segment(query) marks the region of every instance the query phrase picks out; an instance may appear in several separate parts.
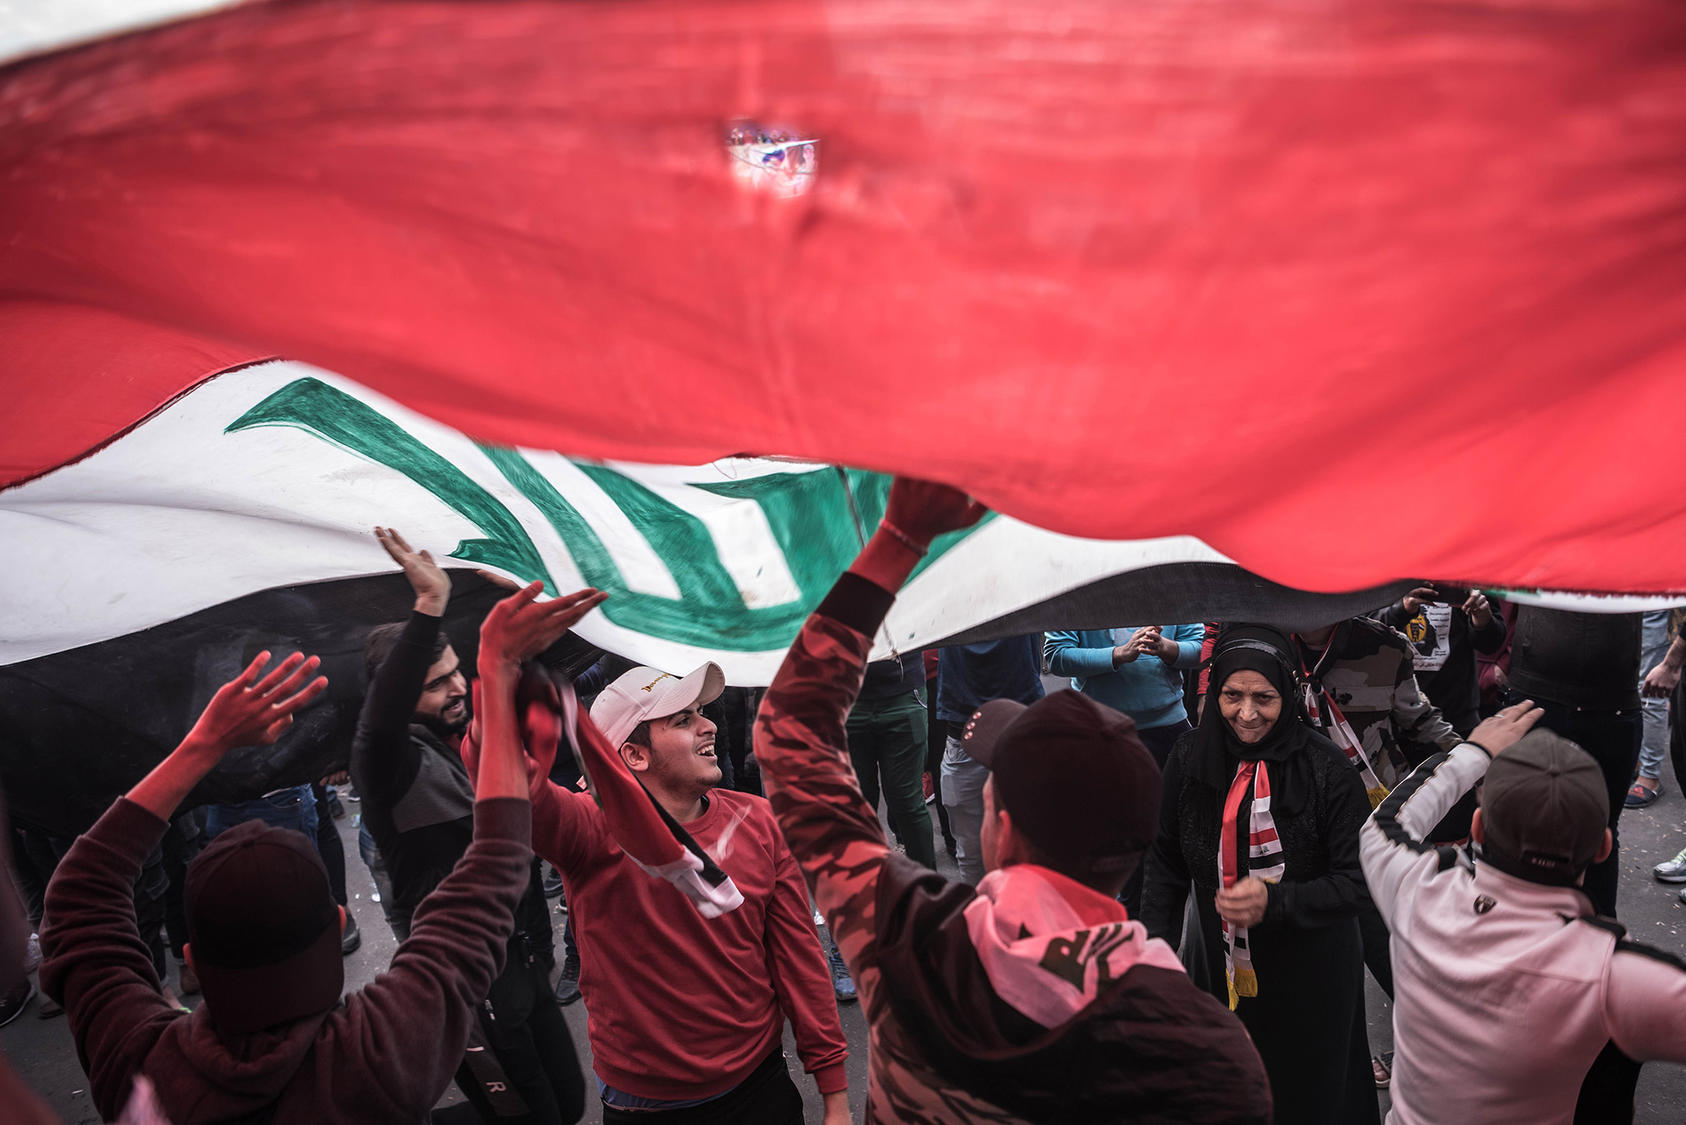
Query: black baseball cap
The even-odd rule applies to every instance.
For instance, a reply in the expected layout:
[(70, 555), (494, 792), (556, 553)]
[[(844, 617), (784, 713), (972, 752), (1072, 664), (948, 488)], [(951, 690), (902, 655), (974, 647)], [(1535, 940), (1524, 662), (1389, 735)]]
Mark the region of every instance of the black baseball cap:
[(338, 1003), (344, 983), (338, 906), (332, 895), (325, 868), (313, 844), (300, 833), (249, 820), (217, 836), (188, 867), (184, 888), (184, 906), (194, 966), (199, 976), (209, 1018), (219, 1031), (233, 1033), (253, 1032), (328, 1010)]
[(1515, 745), (1496, 756), (1486, 772), (1481, 799), (1484, 836), (1482, 859), (1496, 868), (1531, 882), (1573, 887), (1601, 848), (1609, 818), (1609, 799), (1603, 773), (1596, 761), (1575, 743), (1550, 731), (1534, 728)]
[(1158, 834), (1162, 782), (1159, 767), (1140, 739), (1132, 719), (1077, 692), (1065, 688), (1027, 706), (1007, 699), (988, 702), (965, 724), (963, 741), (967, 754), (992, 772), (997, 803), (1011, 814), (1015, 827), (1065, 873), (1103, 875), (1131, 870)]

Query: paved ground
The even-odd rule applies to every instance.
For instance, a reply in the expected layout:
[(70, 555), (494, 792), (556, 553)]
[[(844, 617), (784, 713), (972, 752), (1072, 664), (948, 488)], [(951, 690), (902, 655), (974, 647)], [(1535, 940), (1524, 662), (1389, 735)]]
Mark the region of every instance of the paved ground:
[[(1672, 778), (1667, 779), (1670, 792), (1653, 808), (1623, 815), (1621, 913), (1634, 938), (1686, 955), (1686, 937), (1680, 933), (1686, 914), (1672, 890), (1652, 882), (1649, 868), (1686, 844), (1686, 807)], [(63, 1016), (45, 1021), (37, 1017), (41, 1001), (37, 998), (19, 1018), (0, 1031), (0, 1049), (25, 1078), (70, 1125), (92, 1125), (97, 1121)], [(358, 856), (353, 819), (338, 821), (346, 847), (352, 911), (365, 934), (362, 948), (347, 959), (347, 988), (360, 987), (390, 960), (395, 944), (376, 903), (371, 900), (373, 886)], [(1640, 1082), (1637, 1122), (1641, 1125), (1672, 1125), (1686, 1119), (1686, 1067), (1651, 1065)], [(853, 1049), (848, 1066), (854, 1120), (861, 1120), (866, 1073), (866, 1027), (856, 1004), (842, 1007), (843, 1028)], [(1383, 1050), (1392, 1041), (1385, 1000), (1369, 981), (1371, 1049)], [(583, 1002), (565, 1010), (584, 1064), (589, 1067)], [(819, 1098), (797, 1068), (797, 1081), (809, 1102), (809, 1121), (819, 1121)], [(598, 1105), (590, 1098), (585, 1122), (597, 1125), (601, 1118)], [(950, 875), (956, 870), (938, 841), (939, 866)], [(442, 1108), (461, 1101), (453, 1087), (439, 1104)], [(794, 1047), (787, 1038), (787, 1054), (794, 1060)]]

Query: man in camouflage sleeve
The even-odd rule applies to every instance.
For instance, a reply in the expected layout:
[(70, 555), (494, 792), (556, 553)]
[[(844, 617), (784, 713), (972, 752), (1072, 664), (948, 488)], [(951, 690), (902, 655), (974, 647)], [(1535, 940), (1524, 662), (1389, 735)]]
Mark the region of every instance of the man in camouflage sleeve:
[(856, 979), (871, 1031), (867, 1121), (947, 1125), (964, 1122), (1269, 1122), (1269, 1089), (1259, 1057), (1235, 1016), (1187, 979), (1173, 951), (1129, 917), (1115, 897), (1158, 831), (1159, 772), (1127, 717), (1068, 690), (1026, 706), (1006, 699), (988, 703), (967, 726), (967, 753), (989, 769), (981, 844), (987, 874), (976, 888), (943, 877), (891, 850), (850, 769), (845, 729), (873, 640), (894, 598), (937, 534), (970, 526), (982, 513), (977, 505), (947, 487), (898, 480), (879, 530), (804, 627), (768, 693), (756, 724), (756, 752), (776, 815)]

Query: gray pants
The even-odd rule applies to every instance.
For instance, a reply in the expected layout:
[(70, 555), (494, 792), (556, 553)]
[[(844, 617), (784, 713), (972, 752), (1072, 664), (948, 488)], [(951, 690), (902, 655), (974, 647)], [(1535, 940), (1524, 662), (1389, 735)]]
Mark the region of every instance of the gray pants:
[[(1668, 746), (1669, 699), (1665, 698), (1642, 698), (1643, 730), (1638, 774), (1643, 777), (1661, 779), (1664, 756)], [(1663, 660), (1669, 646), (1668, 633), (1669, 610), (1647, 612), (1643, 615), (1640, 672), (1641, 680)]]
[(983, 788), (990, 772), (970, 757), (959, 739), (951, 735), (948, 739), (942, 761), (941, 780), (943, 802), (948, 811), (950, 825), (956, 841), (956, 857), (961, 876), (966, 882), (975, 885), (982, 879), (984, 868), (981, 847), (981, 829), (984, 817)]

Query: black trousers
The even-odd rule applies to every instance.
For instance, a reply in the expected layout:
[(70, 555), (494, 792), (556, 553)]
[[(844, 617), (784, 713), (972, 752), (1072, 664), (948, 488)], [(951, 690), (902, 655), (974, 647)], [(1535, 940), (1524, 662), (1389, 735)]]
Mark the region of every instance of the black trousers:
[(604, 1104), (602, 1121), (605, 1125), (637, 1125), (643, 1121), (663, 1125), (803, 1125), (804, 1116), (801, 1096), (790, 1076), (782, 1050), (776, 1050), (739, 1085), (723, 1097), (695, 1106), (668, 1110), (628, 1111)]
[(569, 1030), (549, 984), (548, 974), (541, 959), (529, 959), (526, 963), (511, 965), (494, 981), (487, 1001), (481, 1007), (476, 1035), (471, 1036), (470, 1053), (456, 1073), (456, 1083), (484, 1121), (505, 1125), (571, 1125), (583, 1116), (585, 1104), (584, 1080)]

